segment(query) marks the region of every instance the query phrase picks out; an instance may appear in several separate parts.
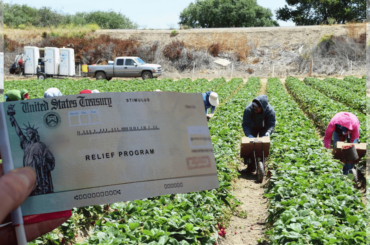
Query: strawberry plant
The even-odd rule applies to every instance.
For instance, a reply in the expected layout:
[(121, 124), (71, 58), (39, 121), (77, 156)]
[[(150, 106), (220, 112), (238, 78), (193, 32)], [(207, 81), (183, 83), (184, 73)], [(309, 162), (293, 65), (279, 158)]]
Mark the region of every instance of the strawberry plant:
[(333, 85), (347, 89), (347, 92), (350, 93), (354, 92), (361, 96), (366, 96), (366, 87), (362, 84), (356, 84), (342, 80), (335, 78), (325, 78), (324, 80), (323, 78), (323, 83), (329, 83)]
[(43, 98), (45, 92), (48, 88), (55, 87), (61, 91), (63, 95), (68, 95), (77, 94), (84, 89), (96, 89), (102, 92), (128, 92), (149, 91), (153, 91), (159, 88), (161, 91), (184, 92), (188, 90), (203, 86), (206, 88), (205, 84), (210, 83), (212, 89), (213, 84), (218, 85), (219, 79), (215, 83), (202, 79), (198, 79), (194, 81), (190, 79), (181, 79), (176, 81), (172, 79), (163, 79), (159, 80), (155, 79), (143, 80), (139, 79), (125, 80), (113, 80), (109, 81), (103, 80), (91, 80), (87, 78), (77, 80), (71, 79), (50, 79), (42, 80), (12, 81), (6, 81), (5, 84), (6, 90), (16, 89), (20, 89), (24, 88), (28, 90), (31, 99), (38, 98)]
[(355, 109), (365, 114), (366, 112), (365, 88), (365, 87), (362, 88), (363, 92), (359, 93), (347, 91), (349, 90), (346, 88), (339, 87), (321, 80), (314, 78), (308, 77), (310, 78), (305, 78), (304, 81), (307, 85), (309, 85), (331, 98), (335, 100), (343, 103), (354, 109)]
[(347, 82), (349, 82), (353, 84), (360, 84), (364, 86), (365, 88), (366, 86), (366, 77), (364, 78), (365, 77), (359, 78), (357, 78), (353, 76), (347, 76), (346, 78), (345, 76), (343, 80)]
[(331, 153), (324, 148), (323, 144), (316, 134), (314, 125), (305, 116), (293, 99), (286, 93), (282, 84), (277, 78), (268, 79), (267, 89), (270, 103), (275, 108), (277, 120), (275, 132), (272, 136), (269, 165), (280, 166), (271, 170), (271, 184), (264, 195), (270, 199), (268, 223), (274, 223), (267, 233), (272, 244), (366, 244), (366, 223), (365, 206), (361, 200), (361, 195), (358, 190), (354, 188), (348, 177), (342, 174), (342, 166), (338, 160), (334, 160)]
[(322, 94), (317, 92), (316, 90), (309, 86), (303, 83), (296, 78), (292, 77), (288, 77), (286, 80), (286, 86), (288, 90), (297, 102), (301, 107), (311, 118), (315, 123), (318, 128), (324, 133), (329, 123), (332, 118), (336, 113), (345, 111), (350, 112), (356, 115), (360, 122), (360, 127), (359, 131), (360, 135), (360, 140), (364, 143), (366, 139), (366, 119), (365, 115), (351, 108), (333, 100)]
[(204, 93), (208, 91), (212, 91), (219, 87), (220, 86), (225, 84), (226, 82), (225, 78), (218, 78), (211, 81), (209, 81), (205, 79), (199, 79), (197, 80), (201, 81), (198, 86), (194, 86), (187, 90), (186, 92), (189, 93)]
[(228, 97), (229, 97), (238, 91), (243, 85), (243, 80), (241, 79), (232, 79), (231, 81), (227, 82), (224, 86), (220, 86), (216, 88), (214, 92), (215, 92), (218, 94), (220, 103), (224, 103)]

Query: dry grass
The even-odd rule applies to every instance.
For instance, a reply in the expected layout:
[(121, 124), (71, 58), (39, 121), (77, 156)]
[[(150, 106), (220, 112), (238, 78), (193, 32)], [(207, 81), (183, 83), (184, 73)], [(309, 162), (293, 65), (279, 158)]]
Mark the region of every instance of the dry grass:
[(346, 29), (346, 35), (351, 38), (354, 39), (359, 39), (363, 38), (361, 36), (365, 34), (365, 36), (364, 40), (366, 40), (366, 22), (362, 23), (348, 23), (345, 25)]
[(14, 40), (9, 39), (7, 35), (7, 34), (4, 35), (5, 51), (9, 52), (13, 52), (17, 50), (19, 48), (24, 46), (18, 42)]
[(67, 25), (63, 25), (55, 27), (35, 27), (31, 25), (27, 26), (25, 29), (21, 30), (8, 28), (4, 28), (4, 33), (12, 37), (13, 40), (16, 40), (22, 43), (28, 44), (31, 40), (34, 41), (39, 41), (46, 38), (61, 37), (81, 37), (86, 36), (93, 33), (100, 28), (95, 24), (90, 24), (85, 26)]
[(219, 33), (213, 32), (215, 33), (210, 34), (208, 39), (206, 38), (200, 38), (196, 36), (192, 39), (188, 40), (185, 47), (199, 51), (206, 51), (210, 54), (215, 57), (220, 53), (235, 53), (238, 61), (246, 62), (250, 51), (257, 48), (260, 42), (259, 38), (254, 39), (250, 44), (248, 39), (245, 35), (241, 35), (236, 33), (231, 33), (223, 32)]
[(56, 38), (51, 38), (45, 39), (39, 43), (36, 44), (36, 46), (43, 47), (70, 47), (74, 49), (75, 53), (76, 61), (80, 60), (82, 62), (90, 64), (95, 63), (100, 60), (113, 60), (117, 57), (122, 56), (135, 56), (138, 54), (138, 50), (140, 46), (140, 42), (135, 39), (128, 39), (124, 40), (112, 38), (108, 35), (102, 35), (93, 38), (75, 37), (68, 37), (64, 36)]

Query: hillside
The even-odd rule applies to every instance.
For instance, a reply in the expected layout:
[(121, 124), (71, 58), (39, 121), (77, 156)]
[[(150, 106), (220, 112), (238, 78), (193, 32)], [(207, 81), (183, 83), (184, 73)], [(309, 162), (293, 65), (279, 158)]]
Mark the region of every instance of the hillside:
[[(11, 49), (7, 50), (5, 64), (7, 72), (16, 54), (22, 52), (22, 45), (34, 45), (39, 47), (65, 45), (72, 44), (82, 63), (94, 63), (98, 61), (111, 60), (120, 55), (138, 55), (148, 62), (160, 63), (165, 69), (167, 77), (190, 77), (195, 62), (195, 76), (202, 77), (237, 76), (241, 77), (256, 76), (274, 76), (304, 75), (309, 73), (311, 60), (313, 58), (313, 75), (364, 75), (366, 71), (366, 48), (365, 24), (350, 25), (316, 26), (288, 27), (196, 29), (180, 30), (99, 30), (91, 32), (75, 32), (71, 35), (67, 30), (61, 36), (69, 34), (69, 38), (59, 36), (50, 30), (22, 30), (4, 29), (8, 42), (12, 42)], [(226, 67), (221, 67), (213, 62), (218, 58), (224, 58), (234, 63)]]

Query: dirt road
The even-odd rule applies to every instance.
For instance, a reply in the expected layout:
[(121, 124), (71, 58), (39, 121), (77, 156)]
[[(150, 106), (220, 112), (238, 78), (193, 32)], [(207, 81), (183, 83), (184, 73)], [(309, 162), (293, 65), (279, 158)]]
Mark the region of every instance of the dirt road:
[[(259, 244), (258, 241), (263, 239), (266, 225), (265, 220), (268, 215), (268, 199), (263, 196), (265, 190), (263, 187), (265, 183), (257, 183), (257, 178), (255, 173), (247, 175), (243, 170), (247, 168), (241, 160), (238, 168), (241, 174), (234, 186), (235, 190), (234, 192), (237, 199), (243, 203), (242, 205), (238, 207), (239, 215), (233, 215), (229, 226), (226, 230), (226, 234), (225, 238), (220, 237), (218, 241), (218, 245), (231, 245), (246, 244), (255, 245)], [(261, 79), (262, 87), (257, 95), (266, 94), (267, 79)]]

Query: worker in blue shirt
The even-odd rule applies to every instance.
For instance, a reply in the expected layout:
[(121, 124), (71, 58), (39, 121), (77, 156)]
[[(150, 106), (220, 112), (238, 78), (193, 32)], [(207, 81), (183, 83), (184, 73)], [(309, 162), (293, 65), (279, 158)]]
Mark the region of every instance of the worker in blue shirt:
[(217, 93), (211, 91), (207, 91), (209, 92), (203, 93), (202, 92), (203, 98), (205, 109), (206, 114), (208, 114), (208, 111), (210, 107), (211, 109), (211, 114), (213, 114), (215, 109), (215, 107), (219, 105), (219, 102)]

